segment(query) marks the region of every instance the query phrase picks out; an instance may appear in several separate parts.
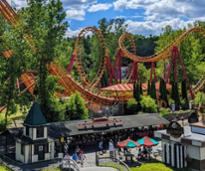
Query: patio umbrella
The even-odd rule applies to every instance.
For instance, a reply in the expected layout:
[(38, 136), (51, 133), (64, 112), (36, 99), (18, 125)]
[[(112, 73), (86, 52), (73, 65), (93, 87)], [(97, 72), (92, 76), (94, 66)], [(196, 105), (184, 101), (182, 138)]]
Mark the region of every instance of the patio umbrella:
[(118, 143), (117, 146), (121, 148), (127, 147), (128, 148), (132, 148), (140, 146), (137, 142), (132, 140), (129, 138), (125, 140)]
[(158, 144), (159, 142), (155, 140), (154, 139), (147, 136), (146, 136), (142, 138), (137, 141), (138, 143), (139, 144), (145, 146), (154, 146)]

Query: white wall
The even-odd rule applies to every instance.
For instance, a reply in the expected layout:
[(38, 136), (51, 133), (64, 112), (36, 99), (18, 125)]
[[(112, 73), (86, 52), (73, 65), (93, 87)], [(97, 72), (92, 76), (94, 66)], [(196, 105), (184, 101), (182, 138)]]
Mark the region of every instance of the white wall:
[(201, 160), (205, 160), (205, 147), (201, 147), (200, 150), (200, 156)]
[(201, 156), (200, 151), (200, 147), (193, 146), (189, 145), (187, 145), (187, 154), (189, 158), (194, 158), (192, 159), (200, 160)]
[(15, 149), (16, 153), (15, 155), (17, 156), (15, 156), (17, 161), (25, 162), (24, 161), (24, 157), (25, 156), (21, 155), (21, 144), (18, 142), (16, 142), (16, 151)]
[(36, 128), (32, 128), (33, 132), (33, 134), (32, 139), (35, 140), (36, 138)]
[(47, 138), (48, 132), (47, 127), (44, 127), (44, 138)]

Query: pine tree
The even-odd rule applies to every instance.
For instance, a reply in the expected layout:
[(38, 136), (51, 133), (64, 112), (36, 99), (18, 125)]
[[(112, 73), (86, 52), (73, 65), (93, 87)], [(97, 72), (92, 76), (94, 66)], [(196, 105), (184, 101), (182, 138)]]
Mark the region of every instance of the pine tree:
[(140, 100), (140, 94), (141, 96), (140, 89), (140, 85), (137, 81), (136, 83), (134, 83), (133, 87), (134, 89), (133, 94), (134, 92), (133, 96), (136, 100), (138, 103)]
[(181, 86), (182, 98), (184, 99), (188, 99), (187, 92), (187, 81), (185, 80), (183, 80)]
[(32, 37), (32, 41), (34, 44), (36, 50), (33, 51), (33, 56), (35, 56), (37, 70), (38, 72), (37, 81), (38, 99), (46, 116), (49, 121), (52, 121), (52, 117), (49, 116), (49, 100), (52, 96), (49, 90), (48, 79), (49, 74), (47, 68), (50, 63), (55, 59), (55, 57), (59, 55), (59, 52), (56, 50), (59, 44), (61, 44), (64, 39), (63, 37), (66, 30), (67, 24), (64, 20), (66, 15), (63, 9), (62, 3), (58, 0), (52, 0), (48, 1), (40, 0), (28, 0), (28, 7), (24, 8), (21, 13), (22, 13), (22, 18), (24, 22), (23, 28), (24, 34), (25, 32)]
[(151, 88), (150, 81), (148, 81), (147, 88), (147, 94), (150, 95), (151, 93)]
[(160, 81), (160, 91), (159, 89), (160, 93), (160, 99), (164, 100), (167, 104), (168, 106), (168, 102), (167, 93), (166, 84), (163, 78), (161, 78)]
[(174, 100), (175, 104), (176, 110), (179, 110), (180, 106), (180, 99), (178, 90), (178, 86), (177, 82), (173, 81), (172, 84), (171, 98)]
[(88, 111), (86, 107), (84, 99), (81, 97), (80, 93), (76, 92), (77, 93), (72, 94), (69, 99), (68, 105), (67, 109), (68, 107), (68, 115), (70, 116), (68, 116), (71, 120), (82, 119), (88, 119), (89, 115), (88, 117)]
[(183, 109), (189, 109), (189, 104), (187, 92), (187, 80), (183, 80), (181, 84), (181, 90), (183, 103), (182, 106)]
[(150, 92), (150, 94), (151, 98), (156, 99), (156, 87), (154, 79), (151, 83)]
[(140, 94), (143, 95), (142, 83), (140, 81), (139, 86), (140, 84)]

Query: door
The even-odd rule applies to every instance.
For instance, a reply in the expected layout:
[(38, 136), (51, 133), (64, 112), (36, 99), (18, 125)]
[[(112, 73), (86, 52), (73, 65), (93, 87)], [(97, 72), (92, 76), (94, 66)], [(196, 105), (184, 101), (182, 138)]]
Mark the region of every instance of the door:
[(45, 155), (44, 150), (44, 145), (39, 145), (38, 148), (38, 160), (41, 161), (45, 159), (45, 156), (44, 153)]

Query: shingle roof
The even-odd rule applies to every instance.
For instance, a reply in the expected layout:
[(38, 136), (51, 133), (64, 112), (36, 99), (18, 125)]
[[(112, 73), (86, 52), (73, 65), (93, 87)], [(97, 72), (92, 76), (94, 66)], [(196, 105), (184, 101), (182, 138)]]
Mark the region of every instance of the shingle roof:
[(34, 102), (28, 114), (27, 115), (25, 121), (24, 119), (24, 124), (26, 125), (37, 126), (42, 125), (47, 123), (45, 118), (41, 110), (41, 108), (39, 104), (35, 102)]
[[(114, 127), (106, 128), (105, 130), (97, 129), (79, 130), (77, 126), (80, 123), (84, 122), (85, 120), (77, 120), (61, 122), (51, 123), (48, 124), (48, 130), (49, 136), (54, 136), (58, 137), (63, 136), (67, 136), (87, 134), (105, 132), (110, 132), (125, 129), (141, 127), (148, 126), (153, 126), (163, 124), (169, 124), (169, 121), (162, 117), (158, 114), (154, 113), (148, 114), (149, 113), (144, 113), (142, 114), (133, 115), (119, 116), (113, 116), (113, 118), (120, 119), (123, 121), (123, 126), (119, 127)], [(91, 120), (89, 119), (87, 120), (86, 121), (88, 122)]]

